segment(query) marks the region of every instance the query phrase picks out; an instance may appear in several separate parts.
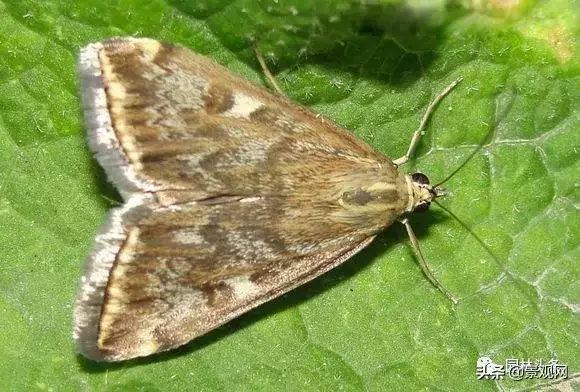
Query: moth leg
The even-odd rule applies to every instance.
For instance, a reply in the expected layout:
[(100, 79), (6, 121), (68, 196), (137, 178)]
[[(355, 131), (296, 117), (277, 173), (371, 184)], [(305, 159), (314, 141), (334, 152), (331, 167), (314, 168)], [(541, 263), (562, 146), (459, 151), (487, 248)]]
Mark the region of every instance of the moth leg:
[(458, 303), (457, 299), (446, 290), (438, 281), (433, 274), (427, 262), (423, 256), (419, 246), (419, 243), (409, 222), (407, 218), (404, 218), (399, 221), (405, 226), (412, 245), (412, 247), (421, 267), (424, 274), (433, 285), (440, 291), (455, 305)]
[(414, 152), (417, 147), (421, 137), (424, 133), (426, 125), (433, 112), (435, 108), (444, 97), (458, 84), (464, 79), (460, 77), (454, 81), (441, 92), (435, 98), (429, 105), (424, 115), (418, 128), (413, 135), (407, 152), (404, 156), (394, 160), (393, 162), (397, 167), (402, 165), (406, 163), (414, 153)]
[(284, 95), (285, 95), (281, 89), (278, 85), (274, 77), (268, 68), (266, 64), (262, 55), (255, 44), (254, 44), (253, 48), (256, 55), (258, 61), (267, 79), (271, 85), (279, 94)]

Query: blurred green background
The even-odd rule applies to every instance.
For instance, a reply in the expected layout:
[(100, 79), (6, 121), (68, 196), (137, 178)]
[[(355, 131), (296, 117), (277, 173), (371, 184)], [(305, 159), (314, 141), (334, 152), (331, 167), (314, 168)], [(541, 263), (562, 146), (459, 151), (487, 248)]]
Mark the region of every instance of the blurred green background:
[[(580, 119), (579, 2), (572, 0), (357, 1), (211, 0), (9, 1), (0, 1), (0, 317), (0, 389), (10, 391), (112, 391), (397, 390), (476, 391), (545, 389), (550, 390), (579, 390), (580, 355), (579, 178)], [(413, 256), (403, 229), (395, 225), (355, 258), (320, 278), (249, 313), (181, 349), (150, 358), (119, 364), (96, 364), (76, 356), (71, 337), (71, 313), (82, 264), (116, 194), (85, 145), (75, 61), (79, 48), (93, 41), (121, 35), (145, 36), (178, 43), (208, 56), (255, 83), (265, 83), (250, 45), (255, 40), (284, 91), (294, 100), (328, 116), (392, 158), (402, 155), (430, 99), (452, 80), (462, 75), (465, 81), (437, 108), (416, 159), (401, 170), (422, 170), (435, 182), (453, 171), (491, 130), (491, 140), (447, 186), (453, 195), (442, 202), (455, 213), (497, 254), (497, 264), (463, 227), (437, 208), (411, 219), (424, 252), (440, 281), (461, 300), (456, 309), (424, 278)], [(476, 380), (476, 359), (484, 354), (500, 364), (507, 358), (557, 360), (569, 366), (570, 379), (548, 387), (547, 380)]]

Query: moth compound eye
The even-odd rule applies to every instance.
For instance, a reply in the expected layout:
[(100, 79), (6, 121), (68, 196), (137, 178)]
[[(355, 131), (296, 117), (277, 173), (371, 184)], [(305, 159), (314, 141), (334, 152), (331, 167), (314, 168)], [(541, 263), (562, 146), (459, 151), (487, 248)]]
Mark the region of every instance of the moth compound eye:
[(413, 212), (426, 212), (429, 208), (431, 203), (430, 202), (426, 202), (421, 204), (420, 204), (416, 206), (413, 210)]
[(412, 174), (412, 176), (411, 177), (414, 182), (425, 185), (430, 184), (428, 177), (425, 174), (419, 172)]

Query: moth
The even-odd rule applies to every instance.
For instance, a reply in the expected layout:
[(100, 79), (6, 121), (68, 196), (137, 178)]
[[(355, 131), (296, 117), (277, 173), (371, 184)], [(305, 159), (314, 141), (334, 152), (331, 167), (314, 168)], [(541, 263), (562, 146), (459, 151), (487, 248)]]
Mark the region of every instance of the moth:
[[(81, 50), (79, 60), (81, 91), (90, 149), (124, 199), (124, 205), (113, 209), (96, 237), (93, 251), (88, 258), (75, 305), (73, 336), (81, 354), (96, 361), (121, 361), (176, 348), (261, 304), (295, 288), (337, 266), (368, 245), (378, 233), (398, 220), (404, 223), (416, 248), (416, 241), (406, 217), (413, 211), (423, 210), (443, 192), (419, 172), (408, 176), (397, 171), (414, 151), (431, 110), (458, 81), (454, 82), (431, 104), (404, 157), (393, 160), (381, 154), (348, 131), (277, 94), (247, 82), (211, 60), (182, 47), (143, 38), (118, 38), (90, 44)], [(441, 288), (425, 264), (421, 263), (428, 278)]]

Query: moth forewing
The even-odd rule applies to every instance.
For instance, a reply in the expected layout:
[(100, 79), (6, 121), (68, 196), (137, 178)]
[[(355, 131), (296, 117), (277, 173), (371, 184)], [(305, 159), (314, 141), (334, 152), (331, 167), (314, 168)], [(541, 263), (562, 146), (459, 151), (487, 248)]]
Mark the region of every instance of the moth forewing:
[(213, 61), (184, 48), (141, 38), (119, 38), (92, 44), (81, 50), (79, 61), (82, 95), (90, 148), (126, 201), (122, 207), (113, 210), (96, 238), (94, 249), (87, 261), (75, 307), (73, 335), (82, 354), (95, 360), (116, 361), (148, 355), (180, 346), (235, 317), (310, 280), (341, 263), (369, 244), (377, 233), (430, 198), (433, 190), (396, 171), (398, 166), (347, 131), (282, 97), (244, 81)]

